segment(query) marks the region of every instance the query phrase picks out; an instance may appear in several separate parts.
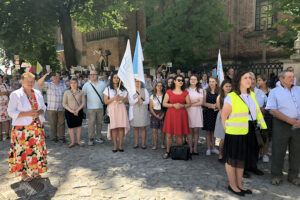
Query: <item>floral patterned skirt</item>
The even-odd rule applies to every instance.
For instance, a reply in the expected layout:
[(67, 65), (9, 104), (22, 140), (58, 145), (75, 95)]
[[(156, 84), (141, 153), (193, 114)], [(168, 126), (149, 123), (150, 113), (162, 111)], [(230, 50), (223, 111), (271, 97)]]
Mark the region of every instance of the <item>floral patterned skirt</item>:
[(9, 170), (11, 174), (14, 173), (18, 176), (24, 175), (28, 173), (30, 175), (34, 173), (37, 174), (43, 173), (47, 171), (47, 153), (45, 141), (45, 137), (43, 125), (38, 120), (34, 120), (30, 125), (26, 126), (14, 126), (11, 133), (11, 146), (9, 154)]

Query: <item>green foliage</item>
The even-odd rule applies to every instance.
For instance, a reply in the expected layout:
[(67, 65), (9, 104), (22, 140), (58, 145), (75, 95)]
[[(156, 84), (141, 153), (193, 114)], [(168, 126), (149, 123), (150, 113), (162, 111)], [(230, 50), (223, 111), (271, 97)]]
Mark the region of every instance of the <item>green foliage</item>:
[(130, 0), (126, 0), (122, 1), (118, 0), (87, 0), (77, 4), (72, 7), (71, 12), (72, 19), (77, 22), (77, 28), (83, 32), (87, 32), (92, 31), (97, 29), (112, 28), (116, 30), (119, 29), (125, 29), (124, 23), (124, 17), (126, 17), (128, 13), (136, 9), (136, 1)]
[(145, 9), (147, 16), (147, 22), (148, 26), (146, 30), (147, 39), (144, 50), (147, 58), (151, 60), (152, 64), (159, 64), (165, 62), (171, 61), (176, 65), (196, 65), (206, 58), (206, 53), (209, 48), (217, 44), (216, 39), (220, 32), (228, 32), (232, 27), (224, 14), (224, 5), (218, 0), (172, 0), (168, 1), (162, 0), (155, 0), (151, 1), (146, 1), (144, 10)]
[(274, 28), (283, 27), (285, 30), (283, 34), (270, 37), (269, 41), (267, 42), (276, 47), (283, 47), (285, 51), (291, 54), (294, 50), (293, 48), (294, 46), (294, 42), (297, 38), (297, 34), (300, 30), (300, 1), (298, 0), (273, 0), (273, 8), (271, 12), (271, 14), (277, 15), (275, 14), (280, 13), (286, 14), (286, 18), (278, 20), (274, 25)]
[[(55, 45), (56, 21), (55, 23), (56, 16), (52, 12), (52, 7), (49, 0), (45, 0), (41, 1), (37, 0), (15, 0), (11, 1), (0, 1), (0, 40), (2, 41), (1, 46), (5, 51), (8, 58), (13, 59), (13, 55), (20, 55), (24, 59), (32, 63), (36, 63), (37, 60), (41, 60), (41, 55), (45, 53), (48, 57), (43, 59), (48, 62), (43, 64), (58, 64), (56, 53)], [(41, 48), (47, 44), (48, 48)]]
[[(33, 64), (38, 61), (43, 65), (49, 64), (52, 66), (59, 66), (56, 50), (56, 38), (57, 28), (60, 26), (59, 19), (60, 14), (63, 13), (71, 16), (73, 21), (77, 21), (77, 28), (81, 31), (89, 31), (97, 29), (110, 27), (115, 29), (124, 28), (123, 17), (130, 11), (134, 9), (134, 4), (133, 0), (47, 0), (0, 0), (0, 48), (4, 49), (8, 58), (13, 59), (13, 55), (20, 55), (21, 59), (25, 59)], [(72, 33), (63, 34), (63, 37), (72, 37)], [(65, 51), (65, 54), (75, 52), (75, 48), (70, 51)]]

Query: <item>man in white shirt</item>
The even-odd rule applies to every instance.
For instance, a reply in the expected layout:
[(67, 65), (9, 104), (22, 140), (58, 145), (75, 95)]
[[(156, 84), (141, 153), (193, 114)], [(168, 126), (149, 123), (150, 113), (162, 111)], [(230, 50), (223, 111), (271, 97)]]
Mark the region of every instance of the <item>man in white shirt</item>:
[[(94, 145), (95, 142), (99, 143), (103, 143), (103, 141), (101, 133), (102, 127), (103, 112), (103, 107), (104, 101), (103, 92), (106, 86), (105, 82), (101, 81), (99, 81), (97, 71), (91, 71), (90, 74), (90, 81), (85, 84), (84, 85), (82, 91), (83, 91), (87, 98), (87, 105), (88, 127), (88, 135), (89, 139), (88, 144), (90, 146)], [(96, 131), (95, 129), (96, 126)]]
[(273, 177), (271, 183), (275, 185), (279, 185), (282, 181), (282, 171), (284, 164), (284, 156), (285, 158), (287, 147), (289, 150), (289, 161), (288, 180), (295, 185), (300, 186), (300, 180), (298, 176), (299, 172), (300, 164), (300, 99), (300, 86), (293, 86), (294, 78), (294, 73), (290, 71), (286, 70), (279, 74), (280, 84), (277, 88), (272, 89), (269, 95), (267, 104), (266, 109), (270, 110), (270, 114), (274, 115), (273, 120), (272, 148), (271, 172), (272, 176)]
[[(289, 66), (286, 70), (294, 73), (294, 68), (290, 66), (290, 68)], [(294, 77), (294, 86), (298, 85), (297, 84), (297, 79), (298, 78)], [(280, 81), (277, 81), (276, 83), (276, 87), (280, 86)]]

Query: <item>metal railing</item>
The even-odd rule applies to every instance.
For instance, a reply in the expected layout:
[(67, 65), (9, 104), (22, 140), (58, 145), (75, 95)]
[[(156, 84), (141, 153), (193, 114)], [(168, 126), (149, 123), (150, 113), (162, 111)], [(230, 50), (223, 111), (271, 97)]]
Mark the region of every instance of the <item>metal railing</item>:
[(93, 31), (86, 33), (86, 38), (87, 42), (100, 40), (114, 37), (125, 36), (126, 34), (126, 30), (95, 30), (97, 31)]

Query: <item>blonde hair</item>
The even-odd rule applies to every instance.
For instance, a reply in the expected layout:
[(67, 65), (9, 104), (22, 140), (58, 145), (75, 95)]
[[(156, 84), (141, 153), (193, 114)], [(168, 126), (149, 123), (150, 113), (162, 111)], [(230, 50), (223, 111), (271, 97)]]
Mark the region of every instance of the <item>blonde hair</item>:
[(21, 79), (24, 80), (26, 78), (30, 78), (35, 79), (35, 75), (30, 72), (26, 72), (21, 75)]

